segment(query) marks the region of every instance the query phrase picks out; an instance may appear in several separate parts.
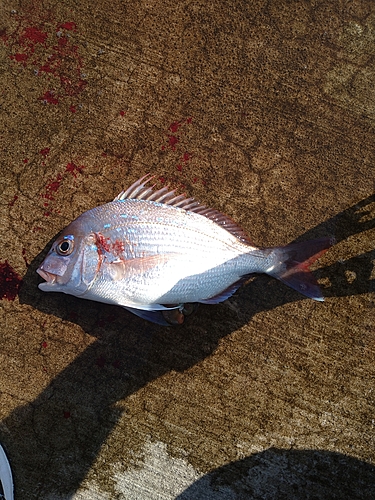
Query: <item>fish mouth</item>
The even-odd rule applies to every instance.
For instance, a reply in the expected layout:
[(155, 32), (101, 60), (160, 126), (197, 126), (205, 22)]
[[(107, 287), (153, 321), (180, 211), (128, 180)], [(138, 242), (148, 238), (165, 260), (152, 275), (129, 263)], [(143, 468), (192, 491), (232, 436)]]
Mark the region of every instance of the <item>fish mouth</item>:
[(48, 272), (40, 268), (39, 267), (36, 271), (45, 281), (51, 284), (55, 282), (56, 280), (56, 275)]

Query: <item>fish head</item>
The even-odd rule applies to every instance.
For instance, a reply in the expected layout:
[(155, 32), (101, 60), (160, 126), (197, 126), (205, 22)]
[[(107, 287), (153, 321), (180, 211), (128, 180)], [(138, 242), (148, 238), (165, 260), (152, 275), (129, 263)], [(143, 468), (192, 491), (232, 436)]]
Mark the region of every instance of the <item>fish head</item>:
[(100, 265), (100, 258), (97, 247), (95, 234), (90, 231), (85, 221), (81, 216), (66, 227), (54, 242), (49, 252), (42, 263), (36, 271), (45, 281), (38, 285), (40, 290), (51, 292), (63, 292), (67, 294), (78, 296), (83, 294), (87, 291), (97, 275)]

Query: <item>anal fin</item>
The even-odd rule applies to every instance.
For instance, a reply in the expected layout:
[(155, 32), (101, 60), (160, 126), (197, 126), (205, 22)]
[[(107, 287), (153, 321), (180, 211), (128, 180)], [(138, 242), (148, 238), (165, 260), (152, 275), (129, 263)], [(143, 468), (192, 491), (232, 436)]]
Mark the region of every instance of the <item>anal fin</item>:
[(199, 301), (200, 303), (209, 304), (216, 304), (224, 301), (230, 297), (241, 287), (244, 282), (248, 280), (249, 276), (242, 278), (234, 283), (218, 294), (210, 298)]

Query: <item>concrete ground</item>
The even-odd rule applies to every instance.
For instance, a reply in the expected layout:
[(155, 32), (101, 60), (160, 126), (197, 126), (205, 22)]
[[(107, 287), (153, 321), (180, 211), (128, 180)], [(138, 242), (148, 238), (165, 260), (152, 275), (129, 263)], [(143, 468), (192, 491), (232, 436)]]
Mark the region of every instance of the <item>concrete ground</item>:
[[(334, 1), (240, 0), (219, 1), (89, 0), (3, 0), (0, 11), (1, 207), (0, 271), (1, 299), (0, 439), (13, 469), (16, 500), (201, 499), (375, 499), (375, 311), (374, 306), (375, 166), (375, 3), (371, 0)], [(317, 262), (316, 271), (326, 297), (324, 304), (308, 300), (270, 277), (258, 276), (222, 305), (202, 306), (182, 327), (160, 327), (139, 319), (121, 308), (39, 291), (36, 270), (57, 233), (83, 211), (113, 199), (121, 190), (149, 171), (157, 176), (159, 187), (167, 183), (234, 218), (260, 247), (334, 234), (337, 244)]]

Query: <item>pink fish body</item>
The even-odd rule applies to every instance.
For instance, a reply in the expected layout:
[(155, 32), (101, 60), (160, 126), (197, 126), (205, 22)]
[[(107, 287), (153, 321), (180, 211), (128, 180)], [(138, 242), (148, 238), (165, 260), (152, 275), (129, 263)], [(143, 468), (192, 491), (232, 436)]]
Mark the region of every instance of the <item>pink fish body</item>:
[(186, 199), (184, 195), (175, 196), (174, 191), (169, 191), (166, 187), (156, 191), (145, 185), (152, 178), (145, 176), (111, 202), (87, 211), (66, 227), (57, 239), (43, 262), (37, 271), (46, 281), (38, 285), (41, 290), (60, 292), (91, 300), (123, 306), (140, 316), (160, 324), (170, 324), (168, 312), (176, 309), (176, 323), (182, 322), (184, 305), (194, 303), (217, 303), (231, 296), (251, 273), (265, 273), (278, 278), (305, 295), (316, 300), (324, 300), (314, 277), (308, 270), (308, 266), (333, 244), (329, 237), (284, 247), (258, 248), (252, 244), (244, 232), (228, 217), (213, 209), (208, 208), (191, 198)]

